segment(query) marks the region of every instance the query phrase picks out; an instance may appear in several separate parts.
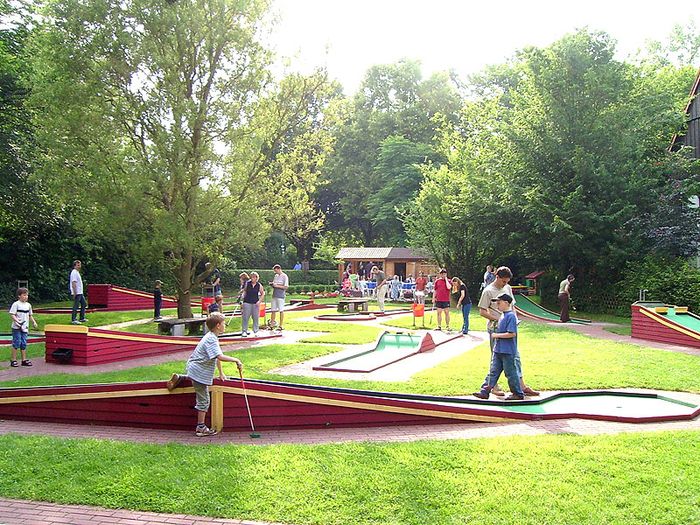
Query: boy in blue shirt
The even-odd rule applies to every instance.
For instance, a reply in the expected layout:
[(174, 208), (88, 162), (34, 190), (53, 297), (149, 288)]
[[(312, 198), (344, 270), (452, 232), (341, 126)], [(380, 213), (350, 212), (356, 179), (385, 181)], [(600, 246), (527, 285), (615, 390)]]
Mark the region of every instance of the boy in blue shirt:
[(491, 391), (499, 380), (501, 373), (505, 373), (512, 394), (505, 400), (523, 400), (524, 396), (517, 370), (515, 359), (517, 352), (517, 319), (511, 308), (513, 298), (506, 292), (494, 299), (501, 314), (496, 330), (492, 335), (494, 346), (490, 368), (488, 383), (482, 387), (482, 390), (473, 394), (477, 398), (488, 399)]
[(221, 380), (225, 379), (221, 365), (221, 361), (235, 362), (239, 370), (242, 371), (242, 364), (239, 359), (224, 355), (219, 344), (219, 336), (225, 332), (226, 326), (226, 319), (223, 314), (216, 312), (207, 317), (206, 324), (210, 331), (202, 338), (188, 360), (186, 366), (186, 375), (181, 375), (174, 373), (166, 385), (168, 390), (172, 391), (185, 379), (190, 379), (196, 395), (197, 424), (195, 435), (201, 437), (215, 435), (217, 431), (206, 426), (205, 420), (210, 404), (210, 399), (208, 387), (213, 384), (214, 372), (217, 367)]

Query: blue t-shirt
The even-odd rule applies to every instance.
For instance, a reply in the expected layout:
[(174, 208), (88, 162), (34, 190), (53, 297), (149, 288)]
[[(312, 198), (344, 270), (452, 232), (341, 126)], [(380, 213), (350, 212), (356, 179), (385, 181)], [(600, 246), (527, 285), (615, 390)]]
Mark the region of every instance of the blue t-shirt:
[[(509, 310), (510, 311), (503, 312), (497, 326), (495, 333), (513, 333), (517, 334), (517, 319), (513, 311)], [(503, 339), (497, 338), (495, 341), (494, 352), (504, 354), (516, 354), (517, 348), (517, 337)]]

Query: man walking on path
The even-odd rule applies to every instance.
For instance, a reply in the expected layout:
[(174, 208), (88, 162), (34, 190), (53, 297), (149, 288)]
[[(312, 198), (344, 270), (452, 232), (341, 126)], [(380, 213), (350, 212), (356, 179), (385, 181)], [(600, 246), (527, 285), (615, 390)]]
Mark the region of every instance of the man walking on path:
[[(73, 299), (72, 316), (72, 324), (86, 323), (85, 312), (87, 304), (84, 295), (82, 278), (80, 272), (82, 265), (80, 260), (75, 260), (73, 264), (73, 268), (70, 275), (69, 282), (69, 290)], [(76, 318), (79, 305), (80, 307), (80, 317), (79, 322)]]
[[(478, 306), (480, 315), (488, 320), (487, 329), (489, 336), (492, 358), (495, 341), (492, 335), (496, 330), (501, 314), (496, 305), (495, 299), (502, 294), (508, 294), (512, 299), (512, 306), (516, 303), (511, 287), (508, 283), (512, 277), (512, 272), (508, 267), (502, 266), (495, 271), (496, 279), (483, 290)], [(526, 395), (535, 396), (540, 394), (525, 384), (523, 377), (521, 361), (519, 351), (515, 352), (515, 362), (520, 380), (522, 390)], [(504, 395), (498, 384), (490, 391), (496, 395)], [(489, 381), (489, 375), (487, 375), (482, 388), (488, 385)]]

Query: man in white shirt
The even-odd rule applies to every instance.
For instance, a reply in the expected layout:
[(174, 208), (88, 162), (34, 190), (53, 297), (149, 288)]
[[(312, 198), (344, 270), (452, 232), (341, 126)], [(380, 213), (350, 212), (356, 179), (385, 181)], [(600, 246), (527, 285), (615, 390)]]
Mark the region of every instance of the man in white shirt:
[[(80, 272), (82, 265), (80, 260), (75, 260), (73, 264), (73, 268), (70, 275), (69, 282), (69, 289), (73, 299), (72, 316), (72, 324), (77, 324), (87, 322), (85, 316), (85, 312), (87, 304), (84, 295), (82, 278)], [(80, 305), (80, 319), (76, 320), (78, 307)]]
[[(272, 267), (275, 274), (272, 281), (270, 283), (273, 289), (271, 304), (271, 317), (270, 326), (280, 331), (283, 329), (284, 311), (284, 305), (289, 282), (287, 274), (283, 272), (279, 264), (276, 264)], [(276, 327), (276, 313), (279, 312), (279, 325)]]

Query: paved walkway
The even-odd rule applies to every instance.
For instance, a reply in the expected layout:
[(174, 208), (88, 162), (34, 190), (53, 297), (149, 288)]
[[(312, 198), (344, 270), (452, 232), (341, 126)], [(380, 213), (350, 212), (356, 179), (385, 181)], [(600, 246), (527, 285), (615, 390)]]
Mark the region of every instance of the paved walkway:
[(62, 505), (45, 502), (26, 501), (0, 498), (0, 525), (56, 525), (60, 524), (81, 525), (274, 525), (269, 522), (239, 520), (217, 519), (198, 516), (175, 514), (169, 514), (111, 509), (82, 505)]
[[(192, 353), (192, 348), (183, 351), (159, 355), (89, 366), (76, 366), (46, 362), (43, 356), (32, 360), (34, 366), (0, 369), (0, 382), (9, 381), (19, 378), (30, 376), (58, 373), (65, 374), (89, 374), (122, 370), (128, 370), (134, 368), (175, 361), (186, 361)], [(318, 335), (323, 335), (323, 332), (284, 331), (283, 337), (266, 339), (252, 342), (243, 340), (239, 343), (228, 344), (223, 347), (224, 352), (230, 352), (251, 347), (275, 344), (294, 344), (300, 340)], [(2, 363), (7, 366), (9, 362)]]

